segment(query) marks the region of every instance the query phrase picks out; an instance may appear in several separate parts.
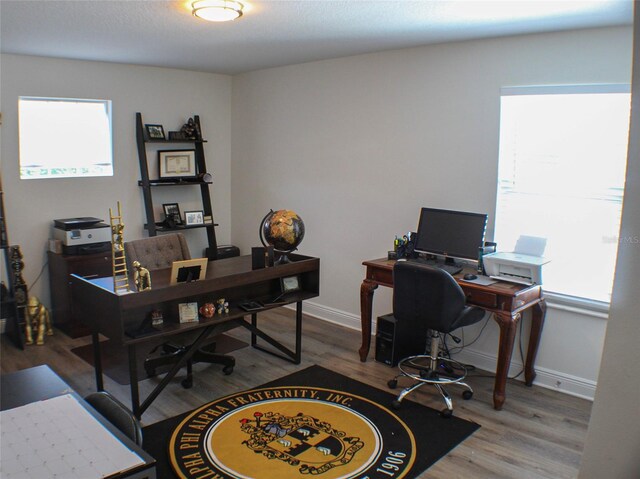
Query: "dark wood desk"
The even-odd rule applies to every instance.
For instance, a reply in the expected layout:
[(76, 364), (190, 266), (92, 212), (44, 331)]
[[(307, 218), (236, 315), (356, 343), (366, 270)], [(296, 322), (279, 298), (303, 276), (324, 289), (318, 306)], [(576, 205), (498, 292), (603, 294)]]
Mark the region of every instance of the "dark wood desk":
[[(113, 479), (155, 479), (156, 475), (155, 468), (156, 461), (95, 410), (52, 370), (47, 365), (43, 365), (0, 376), (0, 409), (3, 411), (26, 405), (38, 401), (45, 400), (68, 394), (73, 396), (103, 427), (111, 432), (117, 439), (143, 459), (145, 464), (125, 472), (108, 476)], [(68, 440), (64, 435), (63, 439)]]
[[(255, 348), (299, 364), (301, 360), (302, 301), (319, 295), (319, 259), (298, 255), (290, 255), (292, 262), (272, 267), (253, 270), (251, 256), (242, 256), (208, 262), (206, 278), (195, 282), (170, 285), (170, 269), (152, 272), (152, 289), (148, 291), (114, 294), (112, 278), (86, 278), (76, 277), (73, 283), (73, 298), (92, 334), (97, 390), (103, 390), (102, 368), (99, 335), (103, 335), (128, 349), (132, 410), (139, 418), (193, 354), (216, 335), (238, 327), (243, 327), (251, 331), (251, 345)], [(144, 401), (140, 403), (136, 357), (136, 347), (142, 344), (166, 339), (189, 332), (198, 334), (185, 352)], [(295, 344), (293, 351), (277, 341), (258, 328), (258, 312), (292, 303), (296, 303)], [(198, 322), (180, 323), (178, 317), (179, 303), (197, 302), (199, 306), (206, 302), (213, 302), (224, 297), (229, 303), (229, 313), (208, 318), (201, 317)], [(300, 278), (301, 290), (286, 296), (284, 302), (249, 314), (238, 306), (239, 300), (274, 298), (280, 291), (280, 279), (295, 275)], [(126, 331), (137, 327), (153, 310), (161, 310), (165, 324), (153, 334), (135, 338), (127, 335)], [(266, 349), (257, 343), (259, 337), (272, 347)], [(250, 316), (249, 322), (244, 316)]]
[[(503, 282), (499, 282), (486, 286), (476, 284), (462, 280), (463, 272), (455, 276), (466, 295), (468, 304), (480, 307), (492, 314), (499, 326), (500, 334), (497, 366), (493, 397), (495, 410), (502, 409), (506, 396), (505, 392), (508, 372), (513, 350), (517, 324), (525, 310), (531, 309), (532, 313), (531, 331), (525, 364), (525, 381), (527, 386), (531, 386), (536, 376), (534, 366), (546, 312), (546, 305), (542, 290), (540, 285), (527, 286)], [(359, 352), (361, 362), (366, 360), (370, 349), (372, 316), (372, 307), (374, 291), (380, 285), (393, 288), (393, 268), (395, 261), (382, 258), (363, 262), (366, 267), (366, 275), (360, 289), (362, 342)]]

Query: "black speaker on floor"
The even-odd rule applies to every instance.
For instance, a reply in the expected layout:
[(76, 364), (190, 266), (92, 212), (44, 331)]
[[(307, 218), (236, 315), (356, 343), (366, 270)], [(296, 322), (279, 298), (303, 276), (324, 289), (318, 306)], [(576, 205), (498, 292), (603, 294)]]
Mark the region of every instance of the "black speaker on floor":
[(402, 358), (423, 353), (425, 349), (426, 336), (422, 328), (410, 322), (398, 322), (392, 314), (388, 314), (377, 318), (375, 360), (386, 364), (394, 368)]

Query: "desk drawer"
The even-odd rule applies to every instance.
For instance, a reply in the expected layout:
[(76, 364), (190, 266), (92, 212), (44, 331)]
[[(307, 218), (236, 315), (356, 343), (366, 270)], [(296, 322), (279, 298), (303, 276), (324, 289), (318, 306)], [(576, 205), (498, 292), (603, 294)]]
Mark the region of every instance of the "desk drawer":
[(392, 287), (393, 285), (393, 270), (368, 268), (367, 275), (367, 279), (385, 285)]
[(498, 304), (498, 297), (496, 294), (483, 291), (473, 290), (466, 290), (465, 293), (467, 300), (468, 304), (491, 308), (496, 308)]

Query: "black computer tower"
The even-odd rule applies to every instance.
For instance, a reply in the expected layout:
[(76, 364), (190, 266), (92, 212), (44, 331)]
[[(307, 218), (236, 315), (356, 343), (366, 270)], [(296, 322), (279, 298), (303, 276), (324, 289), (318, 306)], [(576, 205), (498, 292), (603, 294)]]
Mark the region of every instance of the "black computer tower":
[(423, 353), (425, 349), (426, 333), (420, 325), (405, 321), (397, 321), (393, 314), (388, 314), (377, 318), (375, 360), (386, 364), (392, 367), (396, 366), (399, 361), (406, 357)]

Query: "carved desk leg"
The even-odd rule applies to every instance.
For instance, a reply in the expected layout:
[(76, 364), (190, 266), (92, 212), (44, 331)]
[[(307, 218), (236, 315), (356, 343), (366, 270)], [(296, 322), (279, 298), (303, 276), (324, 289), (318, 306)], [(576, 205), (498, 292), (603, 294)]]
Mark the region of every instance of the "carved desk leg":
[(546, 314), (546, 302), (543, 298), (540, 302), (533, 306), (532, 311), (532, 319), (530, 336), (525, 366), (525, 383), (528, 387), (532, 385), (536, 375), (534, 367)]
[(366, 279), (362, 282), (360, 291), (361, 309), (361, 320), (362, 344), (359, 350), (360, 360), (365, 363), (370, 349), (371, 336), (372, 312), (373, 294), (378, 285)]
[(519, 312), (513, 315), (506, 313), (496, 313), (494, 317), (498, 323), (500, 328), (500, 332), (499, 349), (493, 398), (495, 410), (501, 410), (506, 398), (505, 390), (514, 343), (516, 332), (516, 326), (520, 316)]

